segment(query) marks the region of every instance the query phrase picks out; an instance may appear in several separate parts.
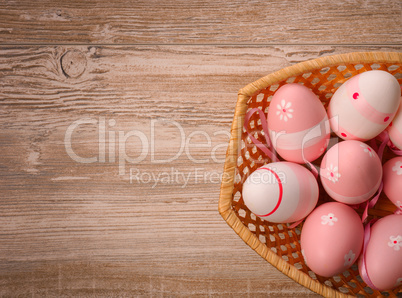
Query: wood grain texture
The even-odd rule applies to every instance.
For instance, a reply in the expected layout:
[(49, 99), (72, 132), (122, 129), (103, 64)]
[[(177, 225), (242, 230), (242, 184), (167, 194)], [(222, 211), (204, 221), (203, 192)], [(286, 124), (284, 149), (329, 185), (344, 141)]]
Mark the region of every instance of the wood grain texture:
[[(401, 51), (401, 5), (399, 1), (345, 1), (343, 5), (313, 1), (163, 1), (37, 1), (4, 1), (0, 2), (0, 216), (0, 296), (161, 296), (176, 297), (199, 296), (272, 297), (317, 296), (275, 269), (256, 254), (228, 227), (217, 211), (221, 175), (238, 89), (271, 72), (301, 61), (326, 55), (356, 51)], [(333, 45), (347, 42), (349, 46)]]
[(239, 0), (197, 1), (174, 0), (166, 1), (155, 0), (131, 1), (122, 0), (106, 1), (101, 0), (91, 1), (70, 0), (66, 1), (41, 0), (33, 2), (27, 0), (21, 1), (1, 0), (0, 5), (0, 42), (13, 44), (18, 43), (72, 44), (79, 43), (120, 44), (124, 43), (155, 44), (279, 44), (361, 44), (369, 45), (376, 44), (402, 44), (402, 39), (400, 29), (402, 25), (401, 4), (399, 0), (324, 1), (320, 0), (252, 1)]
[[(316, 57), (323, 54), (349, 52), (351, 47), (283, 47), (157, 46), (1, 46), (0, 51), (1, 148), (0, 221), (0, 295), (129, 295), (184, 296), (193, 295), (274, 296), (309, 296), (314, 294), (295, 283), (261, 259), (233, 233), (218, 214), (217, 206), (223, 162), (238, 89), (263, 75), (305, 59)], [(97, 158), (94, 163), (82, 163), (69, 156), (66, 146), (66, 133), (76, 122), (92, 119), (93, 123), (82, 123), (71, 132), (71, 149), (81, 158)], [(77, 63), (76, 69), (86, 68), (76, 77), (65, 73), (63, 61)], [(126, 138), (133, 130), (145, 135), (144, 141), (134, 135)], [(148, 145), (143, 161), (129, 162), (140, 156)], [(80, 57), (76, 60), (64, 60), (67, 55)], [(372, 48), (372, 50), (398, 50), (398, 48)], [(152, 155), (151, 142), (155, 145)]]

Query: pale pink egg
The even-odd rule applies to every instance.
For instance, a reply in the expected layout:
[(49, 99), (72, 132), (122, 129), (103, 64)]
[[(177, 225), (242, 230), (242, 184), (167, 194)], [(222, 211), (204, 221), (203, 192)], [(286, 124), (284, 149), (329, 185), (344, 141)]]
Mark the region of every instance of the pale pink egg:
[[(390, 124), (387, 128), (387, 130), (389, 134), (390, 139), (394, 146), (395, 146), (400, 150), (402, 150), (402, 109), (401, 104), (394, 118)], [(402, 103), (402, 99), (401, 97), (401, 101)]]
[(401, 93), (400, 87), (396, 78), (388, 72), (379, 70), (372, 70), (354, 76), (348, 80), (338, 88), (332, 97), (328, 109), (328, 115), (332, 130), (341, 138), (347, 140), (355, 140), (366, 141), (372, 139), (382, 132), (387, 127), (394, 117), (399, 105)]
[(321, 276), (330, 277), (341, 273), (351, 267), (358, 258), (362, 249), (364, 230), (361, 220), (357, 213), (350, 207), (344, 204), (336, 202), (330, 202), (319, 206), (307, 217), (301, 231), (301, 250), (307, 265), (312, 271)]
[(382, 164), (376, 152), (369, 146), (363, 142), (352, 140), (339, 142), (329, 149), (322, 159), (320, 173), (321, 182), (324, 188), (331, 198), (337, 201), (348, 204), (359, 204), (371, 198), (380, 186), (382, 177)]
[(392, 214), (384, 217), (379, 220), (371, 227), (370, 236), (365, 255), (366, 268), (369, 282), (363, 272), (362, 255), (359, 261), (359, 272), (364, 281), (368, 284), (372, 283), (376, 288), (382, 291), (392, 289), (398, 286), (402, 285), (402, 215), (396, 215)]
[(268, 125), (269, 135), (272, 142), (273, 146), (280, 156), (286, 160), (298, 163), (303, 163), (313, 161), (323, 154), (327, 146), (330, 132), (327, 114), (321, 102), (315, 94), (308, 88), (300, 84), (293, 83), (284, 85), (276, 91), (271, 101), (270, 107), (268, 111)]
[(390, 200), (393, 203), (402, 210), (402, 156), (401, 156), (390, 159), (383, 166), (383, 190), (386, 195)]
[(307, 216), (314, 208), (317, 204), (319, 193), (318, 184), (313, 174), (301, 165), (289, 162), (278, 162), (268, 164), (259, 168), (250, 174), (243, 185), (242, 194), (244, 202), (248, 209), (256, 215), (268, 221), (278, 223), (287, 223), (300, 220)]

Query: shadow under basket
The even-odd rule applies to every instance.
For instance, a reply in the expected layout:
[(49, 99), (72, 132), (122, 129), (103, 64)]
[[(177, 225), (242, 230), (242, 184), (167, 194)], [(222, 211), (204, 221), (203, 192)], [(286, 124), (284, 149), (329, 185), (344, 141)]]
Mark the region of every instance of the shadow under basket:
[[(254, 250), (263, 258), (282, 272), (300, 284), (323, 296), (332, 297), (364, 296), (373, 297), (383, 296), (394, 297), (401, 296), (402, 285), (392, 291), (380, 292), (369, 288), (360, 277), (356, 264), (341, 274), (328, 278), (316, 275), (307, 266), (301, 253), (300, 242), (300, 235), (303, 222), (295, 228), (289, 228), (289, 224), (275, 224), (261, 219), (252, 214), (244, 204), (242, 196), (242, 184), (248, 176), (259, 167), (272, 161), (254, 145), (243, 127), (245, 115), (251, 108), (260, 108), (266, 115), (272, 96), (278, 88), (287, 83), (299, 83), (311, 89), (319, 98), (326, 108), (336, 89), (349, 78), (360, 73), (374, 69), (387, 71), (396, 77), (398, 81), (402, 86), (402, 53), (390, 52), (358, 52), (324, 57), (299, 63), (268, 75), (246, 86), (239, 91), (234, 117), (231, 129), (231, 136), (226, 156), (219, 200), (219, 212), (230, 227)], [(394, 212), (397, 208), (382, 194), (376, 206), (369, 210), (369, 219), (383, 217)], [(249, 131), (256, 132), (252, 135), (261, 142), (266, 144), (265, 138), (258, 113), (254, 113), (249, 122)], [(318, 205), (331, 200), (320, 185), (320, 194)], [(387, 147), (384, 152), (383, 163), (394, 156)], [(319, 165), (319, 160), (313, 163)]]

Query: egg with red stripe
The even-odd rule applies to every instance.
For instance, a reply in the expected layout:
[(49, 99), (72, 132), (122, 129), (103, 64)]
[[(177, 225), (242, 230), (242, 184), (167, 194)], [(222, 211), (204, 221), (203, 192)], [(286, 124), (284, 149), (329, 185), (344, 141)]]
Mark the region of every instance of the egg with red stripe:
[(402, 212), (402, 156), (398, 156), (387, 161), (383, 166), (383, 190), (386, 195), (392, 203), (394, 203)]
[[(402, 150), (402, 108), (400, 103), (400, 106), (393, 120), (387, 128), (388, 133), (393, 146), (394, 146), (400, 150)], [(402, 96), (400, 101), (402, 102)]]
[(313, 210), (317, 203), (319, 194), (319, 190), (317, 181), (312, 173), (304, 167), (298, 164), (289, 162), (276, 162), (265, 165), (259, 168), (250, 174), (243, 185), (242, 196), (245, 204), (250, 211), (261, 218), (274, 223), (288, 223), (300, 220), (307, 216)]
[(299, 163), (311, 162), (321, 156), (324, 152), (327, 146), (330, 132), (327, 114), (323, 105), (317, 96), (309, 89), (301, 84), (292, 83), (281, 86), (275, 93), (272, 98), (268, 112), (267, 122), (269, 135), (273, 146), (279, 155), (284, 159), (288, 161)]
[(373, 196), (381, 184), (382, 176), (382, 164), (376, 152), (368, 145), (362, 142), (354, 140), (348, 140), (339, 142), (329, 149), (323, 158), (320, 167), (320, 176), (322, 184), (328, 195), (337, 201), (347, 204), (358, 204), (368, 200)]
[(332, 97), (328, 109), (328, 115), (332, 130), (341, 138), (345, 140), (355, 140), (366, 141), (372, 139), (381, 133), (390, 124), (396, 113), (400, 102), (401, 90), (398, 82), (396, 78), (388, 72), (380, 70), (371, 70), (354, 76), (341, 85), (336, 91)]

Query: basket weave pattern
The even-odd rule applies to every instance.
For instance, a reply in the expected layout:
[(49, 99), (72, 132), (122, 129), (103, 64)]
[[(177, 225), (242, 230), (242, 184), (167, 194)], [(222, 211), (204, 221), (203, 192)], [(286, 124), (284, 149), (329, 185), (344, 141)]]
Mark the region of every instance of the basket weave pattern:
[[(302, 255), (299, 241), (302, 224), (295, 228), (291, 229), (285, 224), (275, 224), (261, 219), (252, 214), (244, 204), (241, 192), (243, 183), (248, 176), (259, 167), (271, 161), (254, 145), (243, 127), (245, 113), (253, 108), (260, 108), (266, 115), (272, 96), (278, 88), (287, 83), (299, 83), (311, 89), (326, 107), (337, 88), (349, 78), (360, 73), (370, 70), (377, 69), (386, 71), (394, 75), (402, 86), (402, 53), (392, 53), (376, 52), (374, 53), (352, 53), (325, 57), (304, 62), (282, 69), (244, 87), (239, 92), (231, 133), (231, 137), (226, 157), (224, 172), (219, 203), (219, 212), (226, 221), (244, 241), (260, 255), (279, 270), (304, 286), (324, 296), (339, 297), (346, 297), (350, 295), (361, 295), (375, 297), (385, 295), (396, 297), (402, 286), (386, 293), (370, 289), (361, 279), (356, 265), (339, 275), (329, 278), (315, 275), (306, 265)], [(396, 208), (383, 194), (376, 206), (369, 211), (369, 218), (379, 218), (394, 212)], [(258, 114), (254, 113), (249, 122), (248, 131), (262, 143), (267, 144)], [(332, 200), (320, 186), (320, 196), (318, 205)], [(390, 151), (386, 149), (383, 160), (384, 162), (393, 156)], [(313, 163), (320, 165), (320, 159)]]

